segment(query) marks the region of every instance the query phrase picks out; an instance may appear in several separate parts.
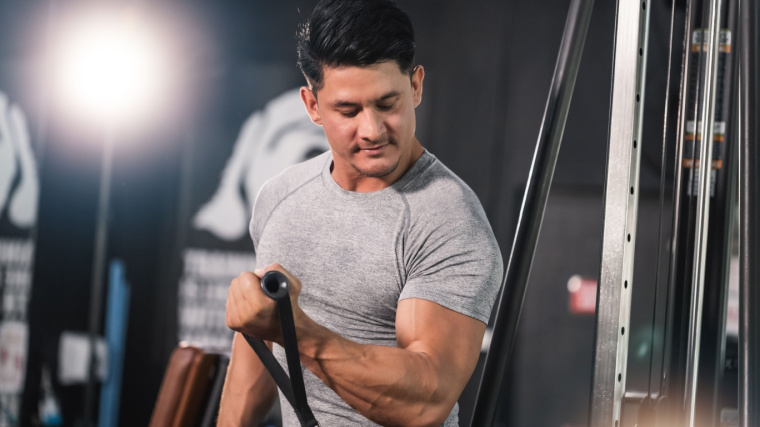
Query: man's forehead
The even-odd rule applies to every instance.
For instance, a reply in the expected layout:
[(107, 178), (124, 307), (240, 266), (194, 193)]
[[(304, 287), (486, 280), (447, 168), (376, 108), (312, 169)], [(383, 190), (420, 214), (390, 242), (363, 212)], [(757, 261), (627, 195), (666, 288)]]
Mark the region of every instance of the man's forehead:
[(349, 101), (353, 98), (374, 99), (381, 99), (396, 96), (404, 91), (410, 84), (409, 77), (401, 71), (397, 64), (393, 61), (365, 66), (324, 67), (323, 78), (323, 86), (319, 91), (321, 96), (327, 96), (332, 99)]

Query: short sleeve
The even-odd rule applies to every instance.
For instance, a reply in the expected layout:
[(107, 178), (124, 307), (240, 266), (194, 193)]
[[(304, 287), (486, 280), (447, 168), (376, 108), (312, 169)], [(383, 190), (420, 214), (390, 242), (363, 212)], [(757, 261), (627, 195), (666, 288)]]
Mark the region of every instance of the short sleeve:
[[(467, 188), (449, 194), (437, 203), (423, 201), (411, 202), (411, 216), (405, 250), (406, 280), (398, 300), (413, 298), (426, 299), (457, 312), (487, 323), (502, 280), (503, 264), (499, 248), (491, 228), (476, 196)], [(422, 212), (415, 215), (415, 209)]]

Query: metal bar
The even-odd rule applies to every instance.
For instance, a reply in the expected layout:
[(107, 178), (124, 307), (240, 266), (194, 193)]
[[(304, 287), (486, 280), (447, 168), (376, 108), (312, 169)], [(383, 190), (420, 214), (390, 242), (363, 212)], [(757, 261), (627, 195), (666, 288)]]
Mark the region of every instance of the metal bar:
[(738, 140), (736, 140), (735, 76), (738, 68), (735, 64), (735, 34), (737, 11), (737, 0), (723, 0), (721, 24), (719, 30), (716, 85), (714, 94), (715, 102), (711, 187), (710, 216), (708, 224), (708, 244), (706, 252), (700, 354), (697, 381), (695, 424), (702, 427), (712, 427), (720, 424), (720, 416), (724, 403), (721, 398), (725, 391), (724, 382), (726, 343), (726, 332), (729, 286), (729, 269), (733, 242), (732, 233), (736, 208), (737, 166)]
[(696, 124), (700, 131), (697, 135), (697, 141), (701, 134), (698, 175), (697, 209), (695, 227), (695, 238), (692, 277), (692, 294), (690, 308), (689, 335), (687, 350), (686, 381), (685, 392), (688, 425), (693, 427), (695, 423), (697, 384), (700, 350), (704, 287), (705, 283), (705, 263), (707, 248), (707, 237), (711, 191), (712, 158), (717, 70), (717, 61), (719, 40), (721, 0), (711, 0), (708, 14), (708, 30), (702, 33), (707, 36), (707, 53), (701, 85), (703, 95), (700, 108), (702, 121)]
[(660, 380), (660, 396), (669, 396), (671, 387), (671, 379), (675, 373), (672, 361), (672, 353), (678, 350), (673, 348), (679, 334), (675, 333), (677, 323), (675, 314), (679, 302), (677, 297), (678, 291), (677, 277), (679, 272), (678, 262), (680, 257), (680, 252), (684, 250), (681, 246), (683, 239), (682, 235), (685, 230), (681, 211), (688, 208), (688, 201), (684, 201), (682, 195), (683, 190), (684, 172), (683, 164), (684, 158), (684, 139), (688, 117), (688, 77), (691, 73), (689, 60), (690, 52), (689, 40), (692, 30), (692, 16), (694, 12), (694, 0), (687, 0), (683, 41), (682, 67), (680, 80), (679, 109), (675, 144), (676, 150), (674, 169), (673, 194), (672, 234), (669, 261), (668, 285), (663, 344), (662, 364), (663, 368)]
[(516, 232), (493, 327), (493, 339), (486, 357), (471, 426), (493, 426), (496, 415), (500, 390), (514, 343), (526, 288), (558, 155), (593, 7), (594, 0), (572, 0), (569, 9), (548, 98), (521, 209)]
[(91, 280), (89, 324), (90, 358), (85, 394), (83, 424), (89, 426), (94, 425), (96, 398), (97, 366), (96, 343), (100, 334), (101, 322), (101, 313), (103, 306), (103, 296), (105, 276), (106, 259), (108, 246), (109, 209), (113, 163), (114, 141), (114, 127), (109, 123), (106, 127), (102, 157), (102, 173), (99, 190), (94, 256)]
[(637, 213), (642, 115), (643, 111), (649, 16), (649, 8), (646, 0), (635, 2), (618, 0), (616, 26), (607, 169), (605, 185), (604, 214), (604, 225), (602, 241), (602, 260), (597, 298), (594, 363), (589, 425), (595, 427), (619, 425), (625, 391), (628, 345), (628, 336), (625, 332), (629, 326)]
[[(669, 114), (670, 102), (671, 84), (674, 79), (673, 72), (675, 20), (676, 3), (672, 2), (671, 7), (668, 62), (664, 109), (662, 149), (661, 150), (659, 201), (657, 260), (655, 278), (655, 291), (653, 297), (652, 323), (650, 345), (650, 355), (647, 394), (644, 398), (655, 399), (662, 391), (662, 381), (657, 381), (657, 392), (653, 391), (653, 384), (652, 380), (656, 345), (656, 336), (655, 331), (657, 320), (658, 299), (660, 294), (662, 257), (661, 252), (663, 244), (663, 218), (665, 210), (665, 196), (667, 148), (671, 123)], [(677, 217), (677, 209), (673, 209), (673, 218)], [(674, 173), (678, 170), (681, 168), (675, 168)]]
[(760, 425), (760, 383), (757, 373), (760, 362), (760, 282), (760, 177), (760, 148), (758, 144), (758, 103), (760, 99), (760, 88), (758, 88), (758, 72), (760, 64), (760, 7), (755, 0), (742, 0), (740, 4), (741, 33), (740, 46), (740, 86), (741, 106), (740, 193), (740, 310), (739, 333), (739, 410), (741, 427), (754, 427)]

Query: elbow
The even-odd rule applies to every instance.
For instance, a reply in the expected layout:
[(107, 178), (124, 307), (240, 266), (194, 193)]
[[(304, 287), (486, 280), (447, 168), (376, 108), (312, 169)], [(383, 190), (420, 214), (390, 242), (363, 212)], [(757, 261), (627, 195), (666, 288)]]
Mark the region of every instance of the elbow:
[(430, 395), (428, 399), (413, 402), (394, 399), (393, 404), (390, 404), (374, 407), (364, 415), (371, 420), (382, 425), (398, 427), (437, 427), (442, 426), (450, 414), (456, 403), (457, 397), (442, 399), (435, 394)]
[(442, 426), (450, 414), (454, 404), (445, 406), (436, 405), (436, 407), (428, 407), (407, 426), (411, 427), (437, 427)]
[(410, 424), (404, 424), (405, 426), (416, 427), (428, 427), (432, 426), (437, 427), (443, 425), (455, 406), (462, 391), (450, 382), (446, 381), (439, 377), (435, 377), (435, 381), (422, 385), (421, 389), (426, 389), (428, 393), (424, 393), (427, 397), (418, 402), (414, 411), (414, 415)]
[(426, 402), (424, 402), (408, 425), (411, 427), (438, 427), (444, 424), (456, 404), (458, 396), (448, 395), (451, 394), (446, 392), (447, 396), (441, 396), (437, 398), (435, 396)]

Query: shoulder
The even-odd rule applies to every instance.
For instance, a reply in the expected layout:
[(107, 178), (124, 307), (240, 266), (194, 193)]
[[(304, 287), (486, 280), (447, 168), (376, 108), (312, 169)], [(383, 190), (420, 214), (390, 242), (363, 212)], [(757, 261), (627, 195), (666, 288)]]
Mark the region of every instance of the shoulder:
[(494, 300), (500, 286), (503, 264), (499, 247), (485, 213), (476, 195), (469, 186), (438, 160), (434, 159), (423, 170), (402, 189), (408, 206), (408, 227), (404, 236), (404, 258), (407, 278), (400, 299), (421, 298), (487, 323)]
[(501, 257), (493, 231), (485, 212), (477, 196), (471, 188), (435, 157), (429, 155), (430, 159), (425, 159), (424, 168), (418, 169), (418, 174), (405, 185), (402, 193), (407, 205), (406, 240), (416, 255), (430, 255), (448, 257), (447, 253), (455, 253), (468, 252), (472, 254), (478, 253), (483, 259), (499, 260)]
[(295, 194), (310, 183), (320, 178), (323, 169), (326, 163), (330, 161), (330, 150), (313, 158), (289, 167), (263, 184), (259, 191), (255, 200), (249, 230), (256, 243), (258, 231), (262, 229), (270, 215), (281, 201)]
[(318, 178), (321, 174), (325, 163), (329, 161), (331, 153), (328, 151), (315, 157), (300, 163), (291, 166), (267, 181), (260, 189), (256, 199), (257, 204), (261, 198), (262, 200), (273, 197), (281, 197), (286, 196), (312, 180)]
[(432, 154), (427, 153), (420, 159), (426, 163), (416, 176), (405, 185), (401, 190), (407, 200), (411, 215), (424, 217), (429, 220), (438, 221), (449, 220), (453, 217), (465, 217), (487, 222), (482, 206), (475, 192), (459, 177)]

